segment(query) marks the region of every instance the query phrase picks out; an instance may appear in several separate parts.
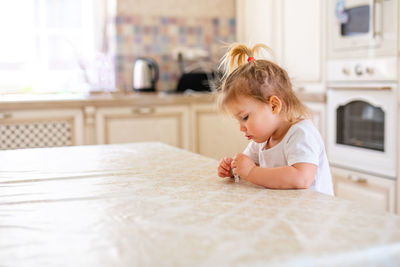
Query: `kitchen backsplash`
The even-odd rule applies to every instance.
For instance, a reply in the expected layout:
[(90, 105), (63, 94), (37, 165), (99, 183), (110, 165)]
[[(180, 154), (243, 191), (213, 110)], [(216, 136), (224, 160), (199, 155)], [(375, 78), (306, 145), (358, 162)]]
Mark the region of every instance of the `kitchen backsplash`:
[(117, 87), (122, 90), (127, 91), (132, 90), (132, 73), (133, 65), (137, 57), (141, 57), (146, 56), (155, 59), (160, 68), (160, 78), (157, 85), (157, 90), (171, 90), (175, 89), (180, 73), (178, 63), (172, 52), (178, 47), (197, 48), (206, 50), (210, 55), (205, 61), (217, 67), (220, 59), (226, 50), (226, 45), (236, 40), (236, 23), (235, 18), (199, 17), (158, 16), (154, 15), (147, 16), (143, 15), (139, 15), (123, 16), (121, 15), (116, 17), (116, 38)]

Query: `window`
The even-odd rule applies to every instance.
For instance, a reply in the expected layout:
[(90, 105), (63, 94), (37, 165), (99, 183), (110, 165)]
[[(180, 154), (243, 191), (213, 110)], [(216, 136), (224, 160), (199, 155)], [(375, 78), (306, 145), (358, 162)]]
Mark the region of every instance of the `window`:
[(14, 0), (1, 4), (0, 9), (0, 33), (2, 37), (0, 44), (0, 94), (9, 93), (68, 93), (85, 92), (89, 91), (90, 79), (88, 69), (96, 56), (96, 34), (102, 30), (98, 18), (98, 7), (101, 1), (87, 0)]

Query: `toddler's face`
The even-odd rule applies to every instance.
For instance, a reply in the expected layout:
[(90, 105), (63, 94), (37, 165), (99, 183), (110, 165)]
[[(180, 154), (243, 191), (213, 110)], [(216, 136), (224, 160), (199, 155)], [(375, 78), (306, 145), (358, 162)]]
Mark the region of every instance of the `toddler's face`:
[(279, 119), (278, 115), (272, 112), (272, 106), (255, 99), (248, 97), (244, 97), (244, 96), (232, 101), (227, 104), (227, 108), (229, 112), (234, 118), (238, 120), (240, 126), (240, 130), (244, 133), (246, 138), (255, 142), (260, 143), (266, 142), (274, 133), (278, 128), (279, 123)]

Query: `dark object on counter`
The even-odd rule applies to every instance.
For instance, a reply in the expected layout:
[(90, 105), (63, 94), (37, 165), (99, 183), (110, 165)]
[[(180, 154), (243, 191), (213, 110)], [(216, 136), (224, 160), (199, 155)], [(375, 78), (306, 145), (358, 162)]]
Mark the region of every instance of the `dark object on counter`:
[(151, 92), (155, 91), (155, 85), (159, 78), (159, 69), (157, 64), (154, 60), (150, 58), (146, 58), (142, 57), (137, 59), (134, 64), (133, 73), (133, 90), (140, 92)]
[(182, 92), (188, 89), (190, 89), (194, 91), (212, 91), (212, 87), (215, 79), (215, 74), (212, 72), (194, 72), (190, 73), (184, 73), (179, 79), (176, 91), (178, 92)]

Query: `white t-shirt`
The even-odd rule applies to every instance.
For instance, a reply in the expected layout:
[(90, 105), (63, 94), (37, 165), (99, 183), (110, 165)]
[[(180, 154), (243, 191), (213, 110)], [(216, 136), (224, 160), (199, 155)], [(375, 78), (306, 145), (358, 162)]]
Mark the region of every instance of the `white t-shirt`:
[(258, 143), (251, 141), (243, 153), (248, 156), (257, 164), (261, 167), (268, 168), (287, 166), (290, 166), (296, 163), (310, 163), (317, 166), (317, 170), (314, 181), (309, 188), (329, 195), (333, 195), (333, 188), (331, 175), (329, 165), (326, 154), (324, 145), (321, 137), (318, 131), (310, 120), (301, 120), (291, 126), (282, 140), (276, 145), (269, 149), (265, 149), (266, 142), (262, 143)]

